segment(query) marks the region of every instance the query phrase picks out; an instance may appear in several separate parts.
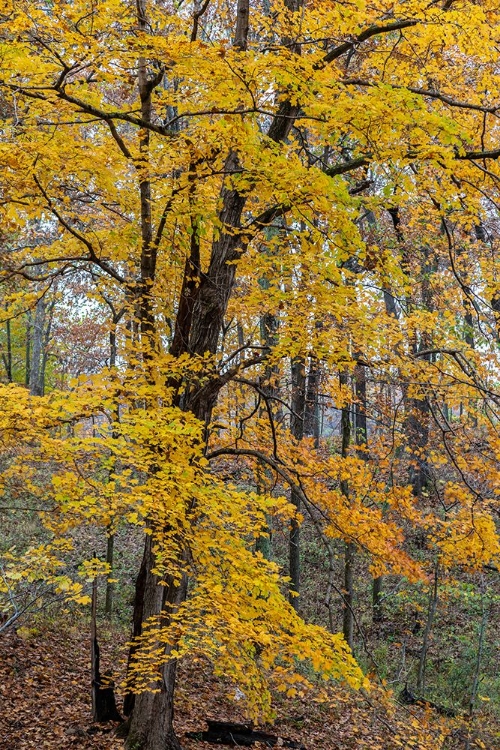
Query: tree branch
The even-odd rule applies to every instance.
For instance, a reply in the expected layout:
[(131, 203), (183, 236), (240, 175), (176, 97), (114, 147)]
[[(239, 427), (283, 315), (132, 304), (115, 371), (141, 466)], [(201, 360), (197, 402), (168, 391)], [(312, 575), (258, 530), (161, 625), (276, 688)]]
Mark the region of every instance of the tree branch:
[(355, 48), (358, 45), (374, 36), (400, 30), (418, 25), (421, 21), (408, 19), (399, 21), (383, 26), (373, 26), (369, 27), (359, 34), (353, 40), (345, 42), (333, 48), (325, 55), (323, 59), (318, 65), (319, 66), (329, 63)]

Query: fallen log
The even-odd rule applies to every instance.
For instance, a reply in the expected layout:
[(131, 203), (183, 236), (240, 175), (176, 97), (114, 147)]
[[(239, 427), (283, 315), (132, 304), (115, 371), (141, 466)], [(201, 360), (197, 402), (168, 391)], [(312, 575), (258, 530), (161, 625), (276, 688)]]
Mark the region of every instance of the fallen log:
[(441, 715), (448, 717), (456, 717), (458, 712), (454, 709), (415, 695), (406, 686), (400, 693), (398, 697), (399, 702), (404, 705), (415, 705), (424, 708), (431, 708)]
[(289, 739), (253, 729), (252, 724), (241, 724), (217, 721), (207, 719), (208, 729), (207, 731), (187, 733), (186, 737), (216, 744), (249, 747), (253, 744), (258, 742), (268, 747), (281, 747), (292, 748), (295, 750), (307, 750), (302, 744)]

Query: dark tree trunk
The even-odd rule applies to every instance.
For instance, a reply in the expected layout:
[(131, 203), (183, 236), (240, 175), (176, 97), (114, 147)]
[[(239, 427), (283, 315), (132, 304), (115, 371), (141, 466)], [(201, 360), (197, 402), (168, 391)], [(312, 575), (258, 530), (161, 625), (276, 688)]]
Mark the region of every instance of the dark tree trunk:
[[(356, 445), (362, 449), (358, 449), (358, 456), (363, 459), (369, 458), (366, 450), (368, 443), (367, 410), (367, 395), (366, 372), (364, 366), (357, 365), (354, 372), (356, 402), (354, 412)], [(372, 592), (372, 617), (374, 623), (379, 623), (383, 620), (382, 605), (382, 593), (383, 579), (381, 575), (373, 579)]]
[[(344, 549), (343, 606), (343, 634), (346, 641), (350, 648), (353, 649), (354, 641), (354, 577), (355, 545), (351, 542), (345, 542)], [(345, 405), (341, 411), (341, 456), (346, 457), (348, 453), (351, 437), (350, 410), (349, 405)], [(346, 480), (340, 481), (340, 490), (348, 502), (349, 497), (349, 488)], [(341, 385), (348, 385), (348, 377), (346, 372), (341, 372), (339, 378)]]
[(6, 378), (9, 383), (13, 382), (12, 367), (12, 345), (11, 328), (11, 324), (10, 320), (6, 320), (6, 352), (2, 356), (6, 372)]
[(114, 688), (110, 674), (106, 675), (106, 679), (102, 680), (100, 669), (100, 653), (97, 636), (97, 582), (94, 578), (92, 593), (91, 634), (91, 648), (92, 706), (92, 719), (96, 722), (123, 721), (117, 709), (114, 692)]
[[(176, 670), (176, 662), (173, 658), (163, 666), (161, 677), (156, 685), (150, 686), (158, 692), (145, 691), (135, 696), (133, 702), (129, 698), (123, 708), (129, 710), (132, 702), (132, 711), (126, 743), (126, 750), (181, 750), (175, 733), (173, 724), (174, 712), (174, 697)], [(155, 564), (152, 537), (147, 536), (141, 570), (136, 587), (136, 608), (134, 614), (134, 632), (140, 635), (144, 623), (150, 618), (163, 613), (162, 626), (168, 626), (168, 613), (174, 611), (184, 601), (187, 590), (187, 580), (184, 575), (180, 584), (172, 579), (165, 585), (160, 585), (159, 580), (152, 570)], [(129, 666), (141, 656), (139, 650), (136, 646), (129, 656)]]
[[(406, 396), (409, 387), (405, 386), (405, 407), (407, 415), (405, 420), (404, 427), (410, 452), (410, 461), (408, 477), (414, 495), (418, 498), (431, 482), (431, 476), (426, 454), (429, 441), (430, 415), (429, 402), (424, 392), (410, 398)], [(432, 288), (430, 280), (435, 267), (430, 249), (425, 245), (421, 248), (420, 287), (422, 308), (431, 312), (433, 308)], [(415, 336), (412, 342), (413, 354), (418, 355), (422, 361), (431, 361), (431, 354), (420, 354), (432, 347), (432, 339), (429, 332), (421, 333), (420, 340)], [(411, 272), (409, 256), (405, 250), (402, 262), (405, 271)], [(408, 309), (412, 307), (414, 301), (408, 298), (407, 303)]]
[(407, 400), (407, 416), (405, 420), (405, 432), (407, 436), (408, 443), (411, 449), (411, 459), (408, 476), (412, 491), (415, 497), (419, 497), (429, 484), (430, 478), (429, 469), (425, 454), (429, 438), (429, 409), (427, 401), (422, 398), (412, 398)]
[[(259, 379), (259, 388), (267, 400), (265, 407), (261, 410), (262, 414), (266, 413), (269, 420), (274, 420), (274, 405), (272, 398), (278, 394), (279, 388), (277, 382), (279, 371), (276, 366), (265, 365), (263, 374)], [(262, 352), (263, 356), (268, 356), (278, 341), (279, 318), (268, 310), (260, 317), (260, 336), (264, 348)], [(261, 552), (265, 559), (271, 560), (272, 556), (272, 519), (267, 517), (267, 534), (260, 535), (256, 542), (256, 550)], [(259, 286), (266, 291), (271, 287), (268, 277), (262, 277), (259, 281)], [(264, 490), (263, 483), (258, 481), (257, 491), (260, 493)], [(261, 466), (257, 470), (259, 479), (266, 470)], [(270, 239), (276, 232), (268, 231), (266, 238)], [(263, 247), (261, 251), (265, 253), (267, 248)]]
[(355, 552), (355, 545), (351, 542), (346, 542), (344, 549), (344, 570), (343, 593), (343, 636), (352, 651), (354, 647), (354, 574)]
[(355, 444), (359, 447), (358, 456), (364, 460), (367, 456), (365, 451), (368, 442), (367, 423), (367, 391), (365, 367), (361, 365), (356, 365), (354, 375), (354, 389), (356, 400), (354, 412), (355, 428)]
[(297, 742), (265, 732), (254, 730), (251, 725), (245, 724), (238, 724), (207, 719), (208, 731), (188, 733), (188, 736), (204, 742), (240, 747), (250, 747), (255, 743), (267, 747), (285, 747), (292, 748), (296, 750), (305, 750), (304, 746)]
[[(306, 383), (305, 365), (303, 357), (296, 357), (291, 364), (291, 379), (292, 383), (290, 428), (295, 439), (299, 441), (304, 437), (304, 419)], [(294, 609), (298, 610), (299, 606), (300, 580), (300, 526), (298, 521), (294, 518), (291, 523), (289, 541), (289, 555), (290, 595), (289, 599)], [(292, 489), (291, 500), (297, 512), (300, 512), (300, 495)]]
[[(124, 312), (124, 308), (117, 314), (112, 304), (109, 304), (113, 315), (112, 322), (112, 328), (109, 335), (110, 354), (109, 361), (111, 371), (116, 367), (117, 359), (117, 343), (116, 328)], [(113, 576), (115, 533), (111, 527), (108, 531), (106, 555), (106, 561), (109, 566), (110, 571), (109, 576)], [(106, 615), (110, 621), (112, 616), (114, 592), (114, 583), (108, 579), (106, 583), (105, 610)], [(112, 417), (114, 422), (119, 422), (120, 416), (119, 403), (114, 406)], [(112, 434), (113, 439), (117, 439), (118, 435), (117, 431), (113, 429)], [(117, 469), (115, 461), (115, 468), (110, 470), (110, 474)]]
[[(110, 568), (109, 576), (112, 576), (113, 572), (114, 558), (114, 542), (115, 536), (113, 532), (109, 532), (107, 539), (106, 561)], [(108, 619), (111, 619), (113, 608), (113, 603), (114, 585), (111, 581), (107, 580), (106, 585), (105, 608), (105, 612)]]

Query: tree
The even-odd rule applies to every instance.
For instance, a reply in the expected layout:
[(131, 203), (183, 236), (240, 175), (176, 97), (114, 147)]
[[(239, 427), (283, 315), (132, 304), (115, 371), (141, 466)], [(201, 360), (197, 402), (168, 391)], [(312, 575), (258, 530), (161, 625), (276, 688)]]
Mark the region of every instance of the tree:
[[(40, 459), (56, 458), (41, 435), (51, 417), (59, 426), (108, 409), (110, 390), (129, 415), (94, 438), (65, 439), (61, 456), (89, 447), (88, 472), (99, 476), (116, 454), (124, 467), (114, 486), (108, 475), (87, 498), (77, 477), (64, 473), (72, 497), (45, 488), (63, 517), (66, 504), (80, 502), (84, 519), (91, 496), (103, 523), (120, 514), (147, 529), (142, 566), (137, 579), (129, 675), (139, 693), (133, 702), (128, 748), (178, 748), (172, 723), (176, 659), (200, 629), (223, 668), (243, 681), (257, 705), (256, 664), (269, 668), (278, 655), (267, 639), (273, 638), (292, 664), (300, 636), (309, 639), (302, 653), (322, 653), (316, 665), (324, 674), (345, 672), (355, 682), (360, 679), (342, 643), (304, 624), (281, 598), (276, 569), (251, 552), (245, 535), (263, 533), (262, 510), (283, 511), (270, 497), (244, 496), (214, 480), (206, 466), (227, 455), (265, 464), (300, 498), (301, 509), (321, 508), (328, 533), (363, 548), (371, 557), (374, 575), (390, 569), (416, 577), (422, 572), (403, 550), (402, 518), (452, 534), (453, 523), (424, 519), (404, 485), (388, 489), (363, 459), (348, 454), (323, 457), (297, 430), (249, 419), (236, 435), (229, 424), (218, 435), (212, 419), (220, 393), (245, 373), (252, 391), (259, 367), (314, 356), (331, 372), (378, 367), (412, 381), (415, 400), (436, 374), (422, 348), (409, 348), (397, 320), (387, 320), (380, 295), (368, 294), (352, 265), (361, 264), (377, 287), (404, 296), (409, 284), (399, 250), (367, 242), (359, 228), (359, 210), (382, 215), (396, 206), (424, 243), (435, 230), (426, 219), (430, 211), (465, 234), (484, 212), (483, 195), (497, 195), (496, 103), (470, 86), (476, 80), (481, 91), (496, 91), (496, 57), (490, 40), (500, 13), (493, 2), (374, 2), (368, 7), (318, 1), (171, 3), (165, 0), (92, 4), (60, 1), (48, 5), (8, 3), (1, 16), (2, 168), (5, 279), (20, 278), (23, 289), (9, 300), (8, 315), (16, 315), (29, 285), (86, 273), (93, 282), (93, 298), (118, 297), (126, 307), (120, 345), (121, 378), (78, 388), (68, 401), (42, 401), (37, 439), (43, 447)], [(444, 318), (431, 340), (447, 377), (459, 388), (487, 391), (487, 372), (453, 354), (457, 336)], [(272, 349), (258, 337), (264, 295), (267, 310), (273, 302), (280, 313), (280, 335)], [(215, 532), (228, 561), (233, 560), (240, 574), (223, 585), (209, 541)], [(437, 323), (432, 311), (410, 311), (403, 325), (418, 337)], [(36, 252), (24, 242), (35, 221), (49, 226), (55, 237)], [(230, 330), (234, 313), (244, 308), (243, 348)], [(277, 283), (262, 291), (258, 282), (265, 268), (276, 268)], [(235, 659), (222, 658), (221, 631), (235, 652)], [(379, 507), (388, 503), (399, 511), (384, 517)], [(338, 486), (348, 480), (349, 503)], [(240, 613), (240, 620), (228, 622), (228, 611)], [(470, 512), (470, 498), (461, 496), (461, 505)], [(155, 497), (175, 499), (156, 507)], [(188, 578), (197, 581), (188, 597)], [(279, 233), (267, 231), (279, 220)]]

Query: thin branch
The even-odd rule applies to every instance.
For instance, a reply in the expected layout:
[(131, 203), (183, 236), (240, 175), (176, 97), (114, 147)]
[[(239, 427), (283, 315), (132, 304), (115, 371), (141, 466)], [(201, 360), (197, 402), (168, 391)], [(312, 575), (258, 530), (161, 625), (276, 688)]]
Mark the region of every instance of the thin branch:
[(35, 174), (33, 174), (33, 178), (36, 184), (46, 201), (50, 212), (57, 218), (60, 223), (68, 232), (85, 246), (89, 252), (89, 256), (88, 260), (96, 264), (113, 278), (120, 283), (125, 283), (125, 279), (119, 274), (105, 261), (98, 257), (92, 244), (87, 238), (71, 226), (68, 222), (59, 212), (54, 206), (52, 199), (48, 195)]
[[(496, 114), (500, 109), (500, 105), (496, 106), (488, 106), (476, 104), (469, 102), (457, 100), (434, 89), (426, 89), (418, 87), (391, 85), (392, 90), (405, 90), (418, 95), (441, 101), (451, 107), (479, 111), (485, 113)], [(347, 86), (354, 85), (365, 87), (378, 87), (379, 83), (356, 78), (343, 79), (342, 84)]]

